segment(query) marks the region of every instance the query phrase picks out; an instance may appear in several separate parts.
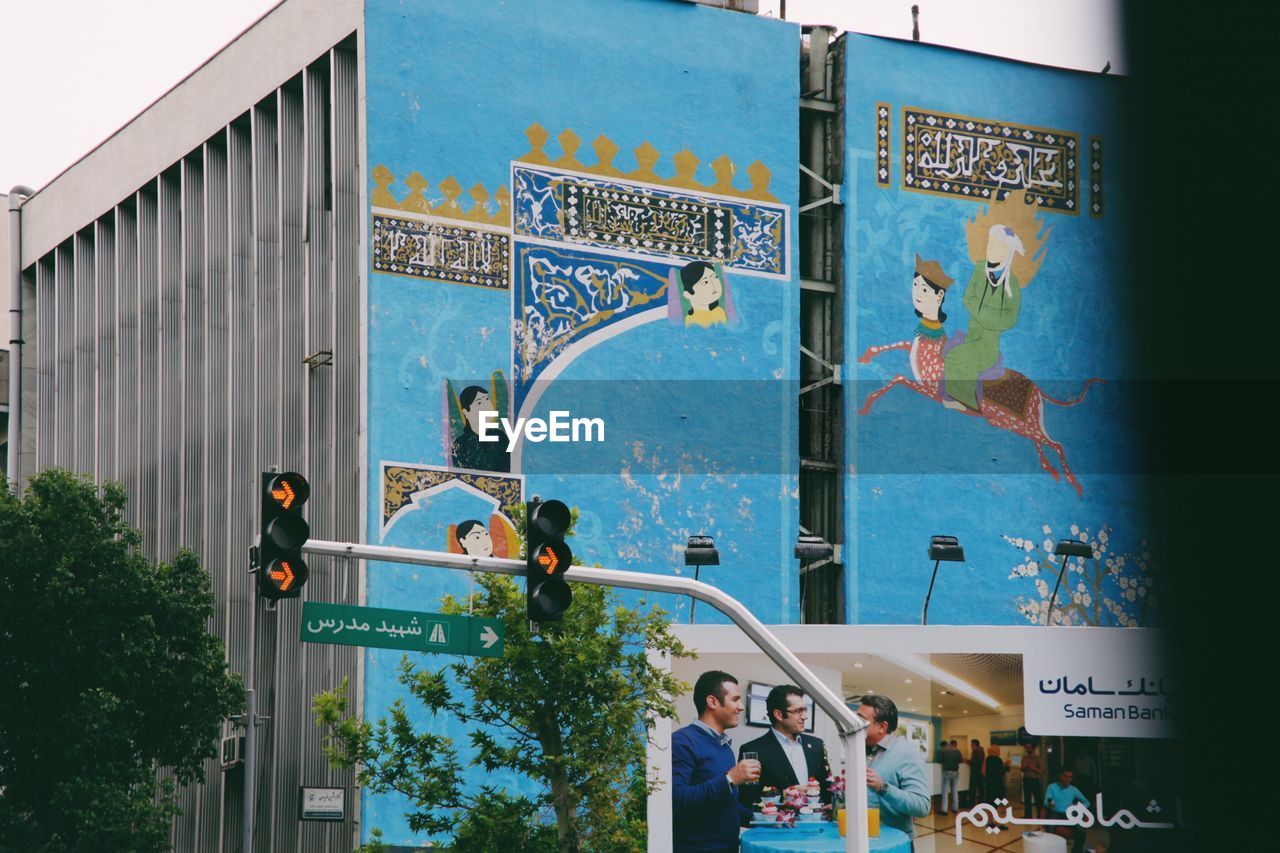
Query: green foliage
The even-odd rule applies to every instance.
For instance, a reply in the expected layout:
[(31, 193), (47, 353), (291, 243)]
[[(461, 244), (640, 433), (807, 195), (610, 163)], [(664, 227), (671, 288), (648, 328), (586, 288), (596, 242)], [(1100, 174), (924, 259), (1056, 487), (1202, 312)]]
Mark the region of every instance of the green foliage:
[[(432, 803), (434, 809), (422, 809), (408, 815), (409, 826), (415, 832), (439, 834), (451, 831), (454, 826), (452, 811), (461, 807), (461, 768), (449, 739), (430, 732), (415, 732), (402, 699), (397, 700), (389, 710), (389, 716), (374, 723), (349, 715), (350, 701), (348, 685), (345, 681), (338, 689), (315, 696), (313, 705), (318, 724), (328, 729), (329, 737), (326, 753), (334, 764), (346, 767), (359, 766), (358, 782), (367, 790), (376, 793), (397, 792), (415, 803)], [(411, 696), (433, 713), (458, 713), (462, 708), (451, 699), (442, 674), (415, 670), (406, 657), (401, 664), (400, 681), (409, 689)]]
[[(464, 658), (446, 668), (466, 701), (454, 700), (444, 673), (420, 670), (405, 658), (399, 679), (432, 715), (446, 714), (468, 722), (473, 764), (489, 771), (513, 771), (543, 784), (543, 794), (537, 802), (486, 787), (470, 792), (461, 791), (461, 767), (450, 739), (409, 727), (401, 702), (374, 725), (349, 715), (345, 686), (315, 699), (318, 720), (330, 733), (329, 757), (336, 766), (360, 766), (360, 781), (376, 791), (395, 790), (407, 796), (414, 809), (407, 815), (411, 828), (441, 833), (453, 831), (458, 850), (567, 851), (638, 851), (646, 848), (645, 801), (651, 789), (645, 766), (647, 732), (656, 717), (675, 717), (674, 697), (687, 687), (649, 659), (650, 650), (670, 657), (691, 655), (670, 632), (668, 619), (661, 609), (623, 608), (613, 590), (595, 585), (573, 584), (573, 602), (563, 621), (530, 634), (523, 586), (507, 575), (478, 574), (479, 591), (469, 602), (446, 596), (442, 612), (501, 618), (505, 627), (503, 658)], [(523, 534), (522, 507), (506, 508)]]
[(479, 851), (502, 850), (511, 853), (536, 853), (556, 849), (556, 826), (542, 820), (543, 807), (525, 797), (515, 797), (502, 790), (483, 785), (471, 799), (471, 807), (463, 820), (459, 822), (454, 848), (461, 851)]
[(383, 832), (378, 828), (371, 829), (371, 838), (370, 842), (364, 845), (359, 849), (359, 853), (385, 853), (392, 848), (383, 842)]
[(93, 482), (51, 469), (32, 479), (22, 500), (0, 484), (0, 789), (0, 850), (126, 849), (140, 851), (169, 849), (169, 825), (176, 808), (176, 785), (157, 781), (157, 768), (168, 768), (179, 784), (201, 779), (203, 760), (214, 756), (222, 720), (243, 706), (243, 692), (238, 681), (227, 673), (221, 643), (206, 630), (214, 602), (208, 579), (192, 553), (182, 551), (171, 564), (151, 565), (139, 550), (139, 535), (121, 520), (126, 495), (119, 484), (104, 485), (101, 495)]

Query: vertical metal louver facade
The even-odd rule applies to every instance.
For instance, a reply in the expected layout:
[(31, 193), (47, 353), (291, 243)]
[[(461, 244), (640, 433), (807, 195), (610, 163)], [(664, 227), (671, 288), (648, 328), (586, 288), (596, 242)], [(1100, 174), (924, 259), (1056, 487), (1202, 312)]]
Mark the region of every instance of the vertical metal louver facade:
[[(147, 556), (168, 561), (180, 547), (197, 551), (212, 580), (218, 606), (210, 628), (226, 645), (229, 666), (258, 691), (259, 714), (270, 718), (260, 727), (256, 851), (350, 850), (357, 845), (357, 806), (349, 801), (346, 823), (299, 822), (300, 785), (354, 786), (353, 775), (328, 769), (310, 708), (312, 696), (347, 679), (358, 689), (358, 648), (298, 644), (301, 603), (289, 600), (269, 611), (256, 596), (246, 557), (257, 527), (258, 473), (273, 466), (304, 473), (313, 485), (307, 513), (315, 538), (355, 541), (359, 534), (361, 369), (359, 276), (362, 266), (356, 38), (353, 34), (93, 222), (26, 268), (26, 355), (34, 367), (33, 444), (24, 437), (23, 473), (55, 465), (127, 486), (129, 522), (142, 530)], [(243, 769), (224, 773), (213, 759), (205, 765), (206, 783), (184, 789), (172, 843), (178, 851), (235, 851), (241, 846)], [(358, 603), (359, 564), (315, 557), (304, 599)], [(322, 350), (332, 352), (332, 363), (311, 367), (303, 359)]]

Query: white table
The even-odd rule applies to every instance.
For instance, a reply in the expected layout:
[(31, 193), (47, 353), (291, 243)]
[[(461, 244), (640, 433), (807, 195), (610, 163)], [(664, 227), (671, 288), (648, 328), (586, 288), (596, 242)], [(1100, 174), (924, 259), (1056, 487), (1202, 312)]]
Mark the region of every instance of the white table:
[(1068, 846), (1066, 840), (1059, 836), (1040, 831), (1041, 832), (1025, 832), (1022, 836), (1022, 848), (1025, 853), (1066, 853)]

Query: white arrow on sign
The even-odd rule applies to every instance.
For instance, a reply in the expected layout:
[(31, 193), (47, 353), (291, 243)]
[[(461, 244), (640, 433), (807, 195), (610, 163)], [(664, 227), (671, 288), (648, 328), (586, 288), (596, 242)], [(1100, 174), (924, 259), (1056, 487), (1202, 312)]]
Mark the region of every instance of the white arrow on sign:
[(491, 626), (485, 625), (481, 633), (480, 638), (485, 649), (489, 649), (500, 639), (498, 635)]

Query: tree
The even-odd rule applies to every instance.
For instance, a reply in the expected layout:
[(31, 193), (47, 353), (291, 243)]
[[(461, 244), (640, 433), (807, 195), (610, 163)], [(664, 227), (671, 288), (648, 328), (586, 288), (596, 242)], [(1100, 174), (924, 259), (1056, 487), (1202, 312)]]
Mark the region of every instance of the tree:
[[(668, 619), (659, 607), (626, 609), (612, 590), (594, 585), (574, 585), (572, 604), (561, 623), (543, 626), (539, 635), (529, 633), (523, 588), (509, 576), (480, 574), (470, 608), (475, 615), (501, 618), (505, 624), (504, 657), (464, 659), (433, 673), (402, 660), (400, 680), (431, 715), (452, 715), (470, 725), (471, 764), (490, 771), (511, 769), (541, 783), (545, 792), (536, 802), (485, 786), (469, 792), (462, 790), (462, 768), (455, 745), (446, 737), (414, 729), (401, 700), (391, 707), (389, 716), (374, 724), (350, 715), (346, 687), (315, 697), (316, 722), (329, 730), (328, 756), (337, 766), (359, 766), (359, 782), (373, 792), (396, 791), (406, 796), (415, 808), (407, 816), (411, 830), (455, 834), (456, 849), (525, 851), (644, 850), (646, 797), (658, 783), (649, 779), (645, 767), (647, 732), (656, 717), (675, 717), (674, 697), (687, 687), (651, 661), (647, 650), (680, 657), (690, 654), (670, 632)], [(446, 596), (441, 607), (447, 613), (468, 613), (468, 602)], [(523, 534), (522, 507), (505, 508)], [(455, 699), (451, 679), (465, 700)]]
[[(1142, 541), (1140, 554), (1112, 553), (1111, 527), (1103, 525), (1094, 536), (1089, 529), (1073, 524), (1070, 528), (1071, 537), (1089, 545), (1094, 553), (1092, 559), (1078, 557), (1068, 558), (1053, 617), (1055, 624), (1101, 627), (1148, 627), (1159, 609), (1157, 574), (1146, 541)], [(1053, 589), (1064, 558), (1053, 556), (1054, 541), (1052, 527), (1046, 523), (1042, 528), (1044, 539), (1038, 544), (1030, 538), (1001, 537), (1025, 556), (1012, 568), (1009, 579), (1032, 579), (1036, 587), (1037, 598), (1019, 597), (1016, 602), (1019, 612), (1032, 624), (1045, 624)]]
[[(171, 818), (177, 813), (176, 786), (202, 779), (202, 761), (215, 755), (221, 721), (242, 706), (243, 692), (237, 679), (227, 673), (221, 643), (205, 629), (214, 609), (209, 581), (193, 554), (181, 551), (172, 564), (152, 565), (140, 551), (140, 536), (121, 519), (126, 496), (119, 483), (98, 488), (90, 481), (57, 469), (33, 477), (22, 499), (0, 484), (0, 850), (28, 851), (93, 849), (168, 850)], [(157, 774), (162, 768), (172, 772), (163, 783)]]

